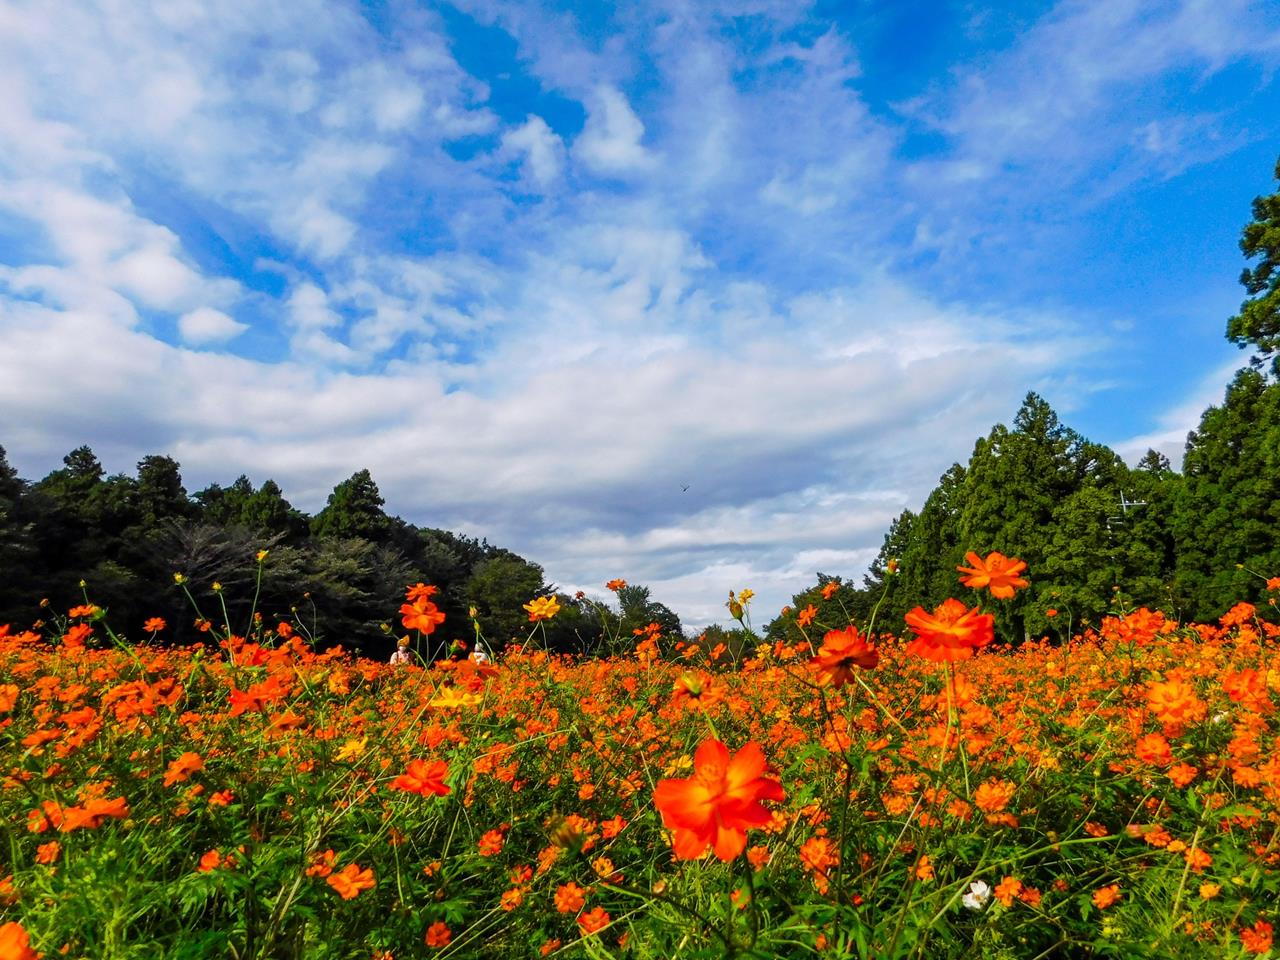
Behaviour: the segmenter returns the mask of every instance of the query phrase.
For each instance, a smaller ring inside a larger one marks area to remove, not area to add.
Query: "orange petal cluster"
[[[694,756],[694,775],[686,779],[663,779],[655,786],[654,801],[666,827],[674,831],[674,851],[678,859],[698,859],[711,847],[718,858],[727,862],[737,857],[746,846],[746,829],[768,825],[772,815],[762,804],[762,800],[783,801],[785,792],[778,781],[764,776],[766,765],[762,748],[754,741],[749,742],[731,757],[726,745],[714,738],[700,744]]]
[[[373,872],[370,868],[361,869],[358,864],[352,863],[340,871],[334,873],[326,878],[326,883],[336,891],[343,900],[351,900],[364,890],[371,889],[376,885]]]
[[[438,760],[429,762],[418,759],[410,761],[406,772],[396,777],[390,784],[391,789],[424,795],[447,795],[451,789],[443,782],[448,774],[447,762]]]
[[[967,609],[963,602],[949,597],[930,614],[918,606],[905,615],[905,622],[917,636],[906,647],[907,652],[935,662],[951,662],[971,657],[974,651],[991,643],[994,638],[994,619],[992,615],[980,613],[979,608]]]
[[[1011,599],[1017,590],[1029,586],[1029,581],[1018,575],[1026,570],[1027,564],[1023,561],[1006,557],[1001,552],[992,551],[984,560],[976,552],[970,551],[966,554],[966,559],[970,566],[958,566],[957,571],[965,575],[960,578],[963,585],[973,588],[987,587],[994,598],[1001,599]]]
[[[818,652],[811,662],[817,668],[822,683],[831,685],[838,689],[855,678],[855,668],[873,669],[879,664],[879,653],[853,625],[842,629],[828,631]]]

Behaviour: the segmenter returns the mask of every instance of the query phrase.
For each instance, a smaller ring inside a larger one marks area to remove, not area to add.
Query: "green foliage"
[[[1028,562],[1031,587],[996,605],[997,635],[1009,642],[1058,633],[1061,623],[1095,622],[1120,604],[1168,605],[1172,598],[1172,571],[1176,546],[1170,519],[1181,480],[1161,455],[1150,450],[1136,469],[1129,469],[1111,449],[1090,441],[1064,425],[1046,401],[1030,392],[1010,426],[998,425],[977,442],[967,465],[956,464],[944,474],[918,514],[907,510],[893,522],[856,605],[862,610],[891,582],[897,585],[884,604],[885,623],[899,623],[912,604],[932,608],[950,596],[965,597],[956,570],[970,550],[983,556],[994,550]],[[892,579],[886,576],[887,564],[896,558],[902,566]]]
[[[546,592],[542,567],[508,552],[485,559],[477,565],[463,586],[463,594],[477,610],[477,618],[485,638],[493,649],[500,650],[523,634],[528,623],[528,616],[521,606]]]
[[[383,500],[367,469],[338,484],[323,511],[313,520],[291,505],[271,478],[257,487],[243,474],[227,487],[214,483],[188,497],[177,461],[165,456],[148,456],[138,463],[136,477],[108,475],[89,447],[79,447],[64,458],[64,466],[32,485],[20,480],[0,448],[0,566],[0,623],[27,623],[42,597],[57,611],[82,602],[84,580],[126,633],[137,636],[144,620],[157,615],[169,623],[164,639],[180,643],[199,638],[184,591],[172,581],[175,573],[184,574],[207,619],[246,630],[250,611],[285,620],[299,618],[315,627],[317,642],[344,645],[379,658],[390,652],[395,639],[385,631],[387,611],[396,607],[407,583],[427,582],[439,587],[438,605],[447,618],[432,636],[436,653],[458,640],[472,641],[468,587],[479,566],[491,559],[505,560],[517,571],[514,590],[488,585],[482,599],[489,630],[519,631],[527,621],[520,604],[550,589],[542,583],[541,569],[487,542],[437,529],[422,530],[383,511]],[[565,649],[592,649],[601,634],[598,615],[573,603],[550,631]],[[259,550],[268,550],[257,603],[246,587],[257,582]],[[225,589],[216,598],[210,590],[215,581]]]
[[[1175,499],[1172,517],[1176,561],[1174,589],[1187,605],[1187,614],[1198,617],[1217,617],[1238,599],[1257,603],[1263,591],[1262,575],[1275,576],[1280,569],[1280,384],[1269,382],[1260,371],[1248,369],[1237,372],[1221,406],[1209,408],[1188,440],[1182,481]]]
[[[317,537],[361,538],[375,542],[385,542],[391,529],[390,521],[383,510],[384,501],[369,471],[362,469],[337,485],[329,496],[326,507],[312,520],[312,532]]]
[[[679,617],[665,605],[652,600],[650,588],[640,585],[628,585],[616,591],[621,614],[620,630],[624,637],[633,636],[634,630],[646,628],[650,623],[657,623],[666,637],[680,637],[683,633]]]
[[[1242,347],[1253,346],[1256,352],[1251,358],[1251,364],[1261,367],[1269,358],[1272,374],[1280,374],[1280,191],[1270,195],[1257,197],[1253,202],[1253,219],[1243,230],[1240,245],[1246,259],[1261,258],[1256,267],[1244,269],[1240,279],[1250,296],[1242,305],[1239,313],[1228,321],[1227,338]],[[1280,161],[1276,162],[1275,178],[1280,182]]]

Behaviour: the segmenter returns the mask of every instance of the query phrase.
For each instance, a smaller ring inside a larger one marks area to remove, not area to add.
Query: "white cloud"
[[[202,307],[182,315],[178,321],[180,335],[185,342],[194,345],[202,345],[225,342],[234,338],[248,329],[248,325],[238,321],[217,309]]]
[[[562,139],[552,131],[541,117],[530,115],[524,124],[509,131],[503,135],[501,146],[504,153],[521,157],[525,176],[540,190],[544,190],[560,176],[564,159],[564,147]]]
[[[296,288],[289,299],[290,318],[294,326],[301,329],[323,329],[340,325],[341,318],[329,308],[327,295],[313,283],[303,283]]]
[[[1179,75],[1194,74],[1189,83],[1202,84],[1231,64],[1267,65],[1280,47],[1280,27],[1250,0],[1149,2],[1128,0],[1088,5],[1064,0],[998,54],[958,68],[951,77],[899,108],[951,139],[955,150],[917,163],[911,175],[922,188],[933,182],[947,192],[964,182],[988,181],[999,198],[1017,190],[1039,191],[1047,177],[1059,188],[1049,197],[1083,199],[1153,176],[1170,176],[1193,164],[1203,163],[1239,146],[1243,138],[1227,116],[1184,116],[1182,104],[1169,91]],[[1175,138],[1182,154],[1175,167],[1133,150],[1135,140],[1149,152],[1165,152]],[[1062,188],[1098,177],[1103,185],[1071,192]],[[988,194],[972,191],[964,195],[978,204],[987,201]]]
[[[94,286],[128,297],[142,307],[167,311],[184,310],[202,301],[224,302],[237,296],[238,284],[232,280],[206,278],[186,261],[179,238],[170,230],[136,214],[126,197],[109,202],[76,188],[41,179],[23,178],[0,183],[0,206],[38,228],[64,271],[24,271],[24,283],[29,287],[56,286],[65,292],[72,285],[84,291]]]
[[[536,559],[562,584],[586,584],[614,574],[645,583],[695,625],[717,618],[724,590],[750,585],[761,594],[757,610],[773,613],[820,570],[853,576],[875,550],[889,519],[928,491],[947,462],[967,456],[973,438],[1015,409],[1029,377],[1050,377],[1061,358],[1086,349],[1073,330],[1046,317],[1035,318],[1036,337],[1018,336],[1026,317],[981,316],[929,302],[888,280],[812,295],[775,307],[776,319],[761,327],[759,302],[746,290],[716,301],[690,296],[692,274],[709,264],[681,235],[610,229],[566,237],[536,262],[518,297],[500,304],[503,347],[481,359],[461,388],[443,388],[455,369],[444,359],[334,376],[313,365],[355,362],[356,352],[335,338],[345,326],[329,295],[313,282],[297,282],[287,301],[296,344],[293,361],[270,364],[171,347],[94,313],[10,304],[1,316],[0,370],[15,371],[0,388],[0,402],[19,419],[45,424],[44,433],[6,439],[16,463],[54,455],[50,439],[113,436],[109,423],[127,421],[138,445],[168,450],[181,461],[191,486],[239,473],[274,476],[298,505],[315,510],[334,483],[362,465],[371,468],[392,510],[412,519],[480,533]],[[44,387],[84,348],[104,373],[70,405]],[[449,274],[418,263],[416,281],[427,300],[447,293]],[[694,324],[722,331],[705,346],[685,334]],[[592,327],[566,304],[610,318]],[[589,352],[574,349],[574,329],[591,337]],[[568,254],[583,262],[593,265],[565,271]]]
[[[606,176],[627,176],[647,170],[655,164],[655,156],[641,144],[646,130],[624,95],[614,87],[603,85],[596,88],[590,103],[585,127],[573,145],[573,156],[593,171]]]

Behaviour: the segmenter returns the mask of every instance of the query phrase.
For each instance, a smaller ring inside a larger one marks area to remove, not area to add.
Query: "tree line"
[[[526,635],[529,624],[523,605],[540,596],[558,595],[561,611],[543,626],[549,648],[592,653],[605,641],[656,621],[669,636],[681,636],[679,618],[638,584],[618,591],[616,610],[584,597],[566,596],[545,579],[543,568],[508,549],[442,529],[420,528],[384,511],[384,500],[369,470],[361,470],[335,486],[324,508],[312,517],[292,506],[270,478],[256,486],[243,474],[227,487],[214,483],[189,496],[177,460],[160,454],[139,460],[135,475],[108,475],[92,450],[86,445],[67,453],[61,468],[32,483],[19,477],[0,449],[0,624],[26,624],[89,600],[107,610],[110,624],[133,640],[142,638],[141,624],[156,616],[166,621],[164,642],[189,642],[199,638],[201,618],[244,631],[253,606],[266,617],[298,624],[323,645],[338,644],[365,655],[384,656],[403,632],[396,615],[407,585],[424,581],[440,588],[435,600],[447,618],[432,636],[433,650],[475,641],[474,618],[492,652]]]

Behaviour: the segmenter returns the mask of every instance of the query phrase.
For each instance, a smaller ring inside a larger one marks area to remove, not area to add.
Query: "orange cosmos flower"
[[[1199,848],[1193,848],[1184,851],[1184,859],[1190,869],[1197,873],[1201,872],[1212,863],[1213,859],[1211,855]]]
[[[1266,589],[1269,591],[1280,591],[1280,576],[1267,579],[1266,584]]]
[[[81,623],[70,627],[62,638],[63,646],[67,648],[74,648],[83,647],[84,643],[93,633],[93,628],[85,624]]]
[[[817,655],[810,661],[818,668],[822,683],[832,685],[837,689],[854,679],[854,668],[873,669],[879,664],[879,653],[853,625],[843,629],[827,631]]]
[[[1194,688],[1188,684],[1175,680],[1163,682],[1154,682],[1148,685],[1147,696],[1148,706],[1163,724],[1179,727],[1185,724],[1194,723],[1204,718],[1207,711],[1206,703],[1199,699]]]
[[[70,832],[80,828],[94,829],[101,825],[102,821],[108,818],[123,819],[129,816],[129,809],[125,798],[121,796],[110,800],[93,799],[86,802],[83,807],[73,806],[65,808],[62,812],[63,819],[58,829],[62,832]]]
[[[1014,877],[1006,876],[1000,882],[993,891],[993,896],[1007,908],[1012,906],[1012,900],[1023,892],[1023,883]]]
[[[1101,910],[1106,909],[1118,902],[1121,898],[1120,888],[1118,884],[1112,884],[1095,890],[1092,895],[1092,900],[1096,907]]]
[[[29,935],[18,922],[7,922],[0,926],[0,957],[4,960],[39,960],[40,955],[30,948]]]
[[[446,923],[442,921],[437,921],[428,928],[425,939],[425,944],[429,947],[438,949],[450,944],[452,934],[450,929]]]
[[[1015,784],[1007,780],[998,780],[991,779],[979,786],[974,794],[974,804],[985,813],[997,813],[1007,808],[1016,790]]]
[[[372,870],[367,868],[363,870],[353,862],[341,871],[332,874],[326,878],[326,882],[345,900],[351,900],[364,890],[373,888],[376,884]]]
[[[1273,926],[1264,920],[1258,919],[1251,928],[1240,929],[1240,938],[1242,947],[1249,953],[1260,954],[1266,953],[1271,949],[1273,941]]]
[[[1239,626],[1253,619],[1256,613],[1256,607],[1246,602],[1239,602],[1218,620],[1223,627]]]
[[[822,589],[821,593],[824,600],[828,600],[839,590],[840,584],[836,581],[829,581]]]
[[[56,860],[60,854],[61,846],[58,841],[53,841],[39,845],[37,851],[36,862],[40,864],[47,864]]]
[[[585,897],[586,891],[575,883],[571,882],[558,887],[554,898],[557,911],[563,913],[577,913],[585,904]]]
[[[672,697],[672,705],[678,707],[688,706],[692,710],[708,710],[717,705],[723,700],[724,690],[712,680],[693,674],[684,674],[674,682]]]
[[[403,624],[406,629],[416,630],[424,634],[431,634],[440,623],[444,622],[445,614],[439,611],[435,604],[424,598],[420,598],[412,604],[403,604],[400,609]]]
[[[492,829],[483,834],[478,843],[478,850],[481,856],[491,857],[501,853],[504,845],[504,832],[500,829]]]
[[[772,816],[761,804],[761,800],[784,800],[784,792],[780,782],[762,776],[766,766],[763,752],[758,742],[749,742],[730,758],[729,749],[717,739],[703,741],[695,753],[694,776],[686,779],[664,779],[656,785],[654,800],[666,827],[674,831],[674,851],[678,859],[695,859],[701,857],[710,845],[718,858],[726,862],[738,856],[746,846],[746,830],[751,827],[763,827],[771,822]]]
[[[176,782],[183,782],[190,778],[192,773],[204,770],[203,760],[197,752],[185,752],[169,764],[163,780],[163,786],[167,787]]]
[[[411,603],[415,603],[420,600],[424,601],[428,600],[439,592],[437,587],[419,582],[417,584],[407,588],[406,593],[406,599]]]
[[[144,622],[143,628],[145,631],[154,633],[162,631],[166,628],[167,624],[165,620],[159,617],[153,617]]]
[[[447,762],[438,760],[429,762],[416,759],[410,761],[407,772],[396,777],[389,786],[393,789],[414,793],[424,796],[432,794],[446,796],[451,789],[443,783],[448,774]]]
[[[1135,743],[1134,754],[1139,761],[1156,766],[1169,766],[1175,761],[1169,743],[1161,734],[1153,733],[1139,738]]]
[[[616,593],[627,586],[627,582],[622,579],[613,579],[605,583],[606,588]]]
[[[953,598],[949,598],[936,608],[931,616],[918,606],[904,616],[906,623],[917,636],[906,647],[906,652],[939,662],[961,660],[971,656],[974,650],[990,644],[994,638],[993,615],[979,613],[979,608],[967,609],[964,604]]]
[[[608,925],[611,921],[610,915],[602,907],[598,906],[582,914],[577,918],[577,922],[582,931],[584,936],[594,934]]]
[[[1027,564],[1023,561],[1006,557],[1001,553],[993,551],[984,560],[971,550],[965,556],[971,567],[958,566],[956,570],[965,575],[960,578],[963,585],[973,588],[988,587],[992,596],[1001,599],[1011,599],[1017,590],[1029,586],[1029,582],[1018,575],[1027,569]]]
[[[309,877],[315,876],[326,877],[332,874],[336,859],[335,851],[329,849],[323,852],[317,852],[312,855],[312,861],[305,871],[305,875]]]
[[[800,627],[805,627],[811,624],[816,616],[818,611],[814,605],[810,604],[797,614],[797,622]]]

